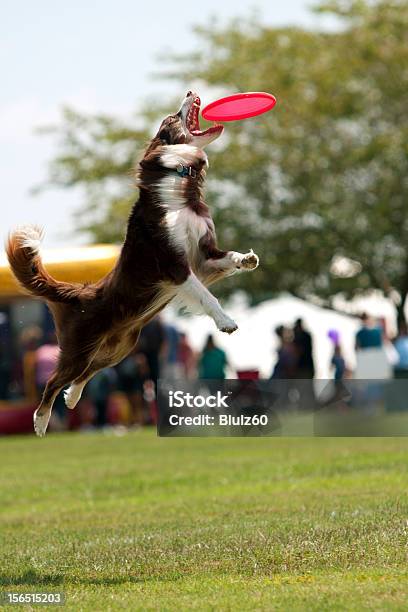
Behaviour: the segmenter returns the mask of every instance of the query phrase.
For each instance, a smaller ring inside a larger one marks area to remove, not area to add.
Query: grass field
[[[152,430],[118,437],[100,434],[54,434],[42,439],[27,437],[2,439],[0,480],[1,590],[38,592],[64,590],[67,598],[66,609],[81,610],[395,610],[408,609],[408,439],[299,439],[158,439]]]

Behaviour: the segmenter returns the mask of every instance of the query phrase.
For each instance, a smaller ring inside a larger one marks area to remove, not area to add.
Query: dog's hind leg
[[[70,380],[70,378],[64,378],[57,372],[51,376],[44,390],[41,402],[34,414],[33,420],[34,422],[34,429],[37,435],[41,437],[45,434],[49,421],[55,399],[60,391]]]
[[[71,384],[64,392],[64,398],[67,408],[74,409],[81,398],[83,390],[87,383],[92,377],[92,376],[106,365],[98,365],[95,361],[97,361],[98,349],[96,351],[89,355],[86,366],[80,371],[79,376],[77,372],[75,376],[71,377],[69,381]]]
[[[71,410],[75,408],[81,398],[84,389],[86,385],[93,376],[102,369],[111,365],[110,362],[102,365],[91,364],[81,376],[74,380],[66,391],[64,391],[64,397],[65,403],[67,408],[71,409]]]
[[[107,359],[102,362],[96,360],[90,363],[84,371],[77,378],[73,379],[70,386],[64,393],[64,398],[67,408],[74,409],[81,398],[83,390],[86,385],[93,376],[101,370],[114,364],[113,361]]]
[[[55,399],[60,391],[67,385],[80,376],[84,372],[88,365],[87,361],[79,361],[74,365],[65,366],[61,360],[56,370],[50,378],[46,386],[39,406],[35,412],[33,417],[34,423],[34,428],[37,435],[41,437],[45,434],[49,421]]]
[[[140,330],[133,331],[127,338],[125,338],[119,346],[112,346],[110,351],[104,349],[100,350],[102,345],[99,348],[88,363],[87,367],[83,370],[79,376],[71,380],[71,385],[64,393],[64,397],[66,405],[69,409],[74,409],[79,401],[81,397],[84,388],[89,381],[96,373],[105,368],[115,365],[125,357],[134,347],[140,334]]]
[[[74,409],[78,403],[81,398],[83,390],[85,386],[89,379],[88,378],[80,382],[72,382],[69,388],[64,391],[64,398],[66,406],[70,409]]]
[[[98,372],[105,367],[107,367],[111,364],[107,363],[106,365],[97,365],[91,364],[81,376],[71,382],[70,386],[64,392],[64,398],[66,407],[70,409],[74,409],[78,403],[81,398],[84,388],[91,378]]]

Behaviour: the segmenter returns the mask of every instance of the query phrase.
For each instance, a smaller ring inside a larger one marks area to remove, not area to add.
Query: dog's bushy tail
[[[30,293],[35,296],[40,297],[46,300],[57,302],[71,302],[77,299],[80,289],[79,285],[56,281],[46,270],[43,265],[40,254],[40,246],[43,236],[43,230],[37,226],[24,226],[17,229],[10,234],[6,246],[6,252],[10,266],[14,275],[20,284]]]

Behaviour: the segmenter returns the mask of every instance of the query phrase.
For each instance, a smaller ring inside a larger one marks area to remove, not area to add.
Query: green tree
[[[135,165],[137,152],[141,152],[149,137],[148,127],[141,128],[142,122],[139,117],[135,118],[133,125],[125,125],[118,119],[104,115],[87,116],[67,107],[62,110],[62,120],[59,125],[44,127],[39,131],[43,134],[57,136],[59,152],[49,164],[48,180],[45,184],[35,188],[34,193],[49,187],[71,188],[81,186],[86,200],[81,211],[77,213],[76,218],[78,229],[90,235],[94,242],[116,242],[122,240],[129,210],[137,195],[133,169]],[[151,118],[147,111],[145,125],[150,123]]]
[[[347,296],[376,287],[395,297],[400,317],[408,290],[408,223],[406,213],[408,189],[408,37],[408,4],[406,2],[331,1],[315,9],[336,14],[340,25],[334,32],[309,31],[298,28],[271,28],[258,23],[233,22],[227,27],[208,26],[197,30],[197,52],[192,56],[174,58],[166,74],[186,85],[198,79],[217,92],[271,90],[279,101],[273,112],[247,121],[228,124],[221,146],[214,145],[210,152],[208,200],[212,207],[221,244],[238,249],[254,248],[263,262],[256,274],[244,275],[222,285],[225,293],[240,285],[256,301],[285,289],[304,298],[315,294],[330,303],[333,295],[342,292]],[[84,225],[96,239],[120,238],[131,191],[122,179],[131,165],[131,159],[146,133],[119,127],[115,121],[102,117],[85,119],[69,111],[61,128],[67,137],[61,155],[52,163],[51,182],[66,186],[81,184],[87,186],[87,213],[91,221]],[[333,274],[340,257],[353,261],[352,274]],[[87,147],[84,158],[77,142],[84,134],[94,134],[93,146]],[[126,154],[117,161],[113,151],[123,145]],[[105,189],[106,182],[115,185],[116,195]]]

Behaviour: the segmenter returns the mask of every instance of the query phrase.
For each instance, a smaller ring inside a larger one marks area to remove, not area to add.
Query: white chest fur
[[[208,227],[206,221],[188,207],[179,210],[166,212],[166,221],[170,236],[171,242],[179,249],[185,252],[190,263],[196,260],[198,249],[200,239],[206,234]]]
[[[189,262],[192,263],[197,260],[199,241],[205,235],[208,230],[208,224],[206,219],[196,214],[187,204],[183,195],[183,182],[181,178],[177,176],[169,176],[161,180],[159,187],[159,191],[161,202],[166,210],[165,222],[168,230],[171,243],[179,250],[183,251],[186,255]]]

